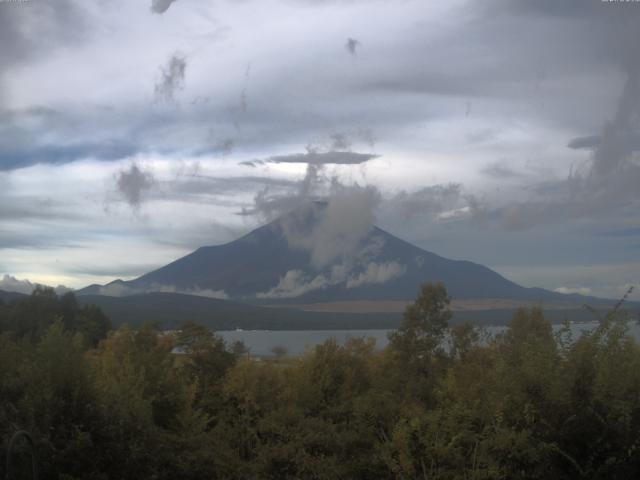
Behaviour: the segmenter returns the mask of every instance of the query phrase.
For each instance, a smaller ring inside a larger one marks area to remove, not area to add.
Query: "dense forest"
[[[79,306],[71,293],[58,298],[52,290],[38,289],[30,297],[0,304],[0,476],[4,478],[4,462],[10,438],[17,430],[27,430],[34,439],[41,479],[505,479],[639,478],[640,472],[640,347],[627,332],[625,316],[619,307],[601,318],[597,330],[573,339],[567,327],[555,333],[539,308],[518,311],[505,333],[493,338],[467,324],[450,326],[449,300],[444,286],[427,284],[405,314],[402,326],[391,335],[389,347],[379,351],[371,341],[353,339],[343,346],[329,340],[300,357],[252,358],[241,344],[227,345],[209,329],[190,322],[169,336],[148,325],[135,329],[125,326],[113,330],[107,317],[96,307]],[[17,478],[30,478],[28,452],[18,447],[13,460]]]

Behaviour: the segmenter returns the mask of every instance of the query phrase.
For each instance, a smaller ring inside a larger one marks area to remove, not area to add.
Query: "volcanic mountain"
[[[468,261],[450,260],[415,246],[373,225],[368,218],[354,216],[344,209],[324,202],[314,202],[305,205],[227,244],[203,247],[165,266],[130,281],[117,280],[105,286],[93,285],[79,291],[79,295],[90,294],[122,296],[151,292],[168,292],[206,296],[252,303],[314,303],[348,301],[406,301],[414,298],[423,282],[443,282],[454,299],[501,299],[535,301],[575,301],[583,297],[561,294],[538,288],[525,288],[510,281],[485,266]]]

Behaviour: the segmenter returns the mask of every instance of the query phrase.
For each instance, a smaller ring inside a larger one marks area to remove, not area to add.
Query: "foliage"
[[[8,439],[16,429],[28,429],[36,439],[43,478],[78,479],[302,479],[427,479],[519,479],[636,478],[640,472],[640,347],[629,334],[620,308],[601,318],[598,329],[574,339],[564,330],[555,333],[539,308],[518,311],[504,334],[489,339],[467,323],[449,328],[449,298],[443,285],[424,285],[415,303],[407,309],[402,327],[390,336],[390,346],[379,351],[371,340],[354,339],[342,345],[331,339],[298,358],[284,355],[253,359],[242,345],[227,346],[221,338],[202,326],[187,322],[177,334],[161,334],[148,325],[136,330],[125,326],[103,336],[104,316],[96,309],[79,307],[71,296],[59,298],[48,291],[39,291],[28,299],[0,305],[0,458],[4,457]]]
[[[73,293],[69,292],[59,297],[52,288],[38,286],[29,297],[6,304],[0,303],[0,333],[9,333],[18,338],[25,338],[31,341],[38,341],[56,321],[60,321],[65,331],[81,333],[86,343],[90,346],[96,346],[100,340],[105,338],[111,327],[110,321],[99,308],[92,305],[80,307]]]

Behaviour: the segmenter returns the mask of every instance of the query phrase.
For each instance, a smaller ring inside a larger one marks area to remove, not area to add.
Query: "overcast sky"
[[[81,287],[90,283],[133,278],[202,246],[229,242],[280,213],[290,198],[325,196],[339,187],[375,190],[377,224],[400,237],[443,256],[483,263],[522,285],[613,297],[640,280],[640,3],[575,0],[505,1],[345,0],[29,0],[0,2],[0,273],[35,282]]]

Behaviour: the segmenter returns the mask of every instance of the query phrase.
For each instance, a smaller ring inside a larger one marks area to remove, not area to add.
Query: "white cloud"
[[[326,288],[330,283],[324,275],[318,275],[310,279],[302,270],[290,270],[279,280],[278,284],[267,292],[259,293],[256,296],[261,299],[291,298],[298,297],[312,291]]]
[[[370,187],[360,187],[356,185],[348,187],[339,185],[326,201],[326,206],[321,207],[311,206],[309,211],[301,210],[299,214],[287,216],[283,223],[284,233],[291,247],[310,251],[312,265],[322,268],[340,259],[347,260],[356,255],[362,247],[361,243],[372,230],[375,220],[375,209],[380,200],[380,195],[377,189]],[[309,215],[316,219],[309,225]]]
[[[591,295],[593,292],[591,288],[587,287],[567,287],[563,286],[554,289],[554,291],[559,293],[566,294],[570,294]]]
[[[301,296],[312,291],[324,289],[336,285],[343,284],[348,288],[354,288],[370,284],[383,284],[405,273],[406,267],[396,262],[390,262],[378,263],[372,262],[366,265],[365,270],[357,273],[353,266],[343,263],[333,265],[328,274],[307,274],[300,270],[290,270],[280,279],[277,285],[268,291],[257,294],[257,298],[267,299],[282,298],[293,298]]]
[[[34,283],[27,279],[19,279],[10,275],[5,274],[0,280],[0,290],[26,294],[31,294],[37,286],[48,286],[38,283]],[[62,285],[59,285],[53,289],[60,295],[70,291],[70,289]]]
[[[171,285],[155,284],[145,287],[133,287],[119,282],[116,282],[99,287],[99,295],[119,297],[155,292],[174,293],[187,295],[200,296],[208,298],[221,299],[229,299],[229,295],[223,290],[201,289],[196,287],[192,288],[181,288]]]
[[[406,272],[406,267],[396,262],[377,263],[373,262],[367,266],[365,271],[354,277],[349,278],[346,284],[347,288],[353,288],[369,284],[382,284],[402,275]]]

